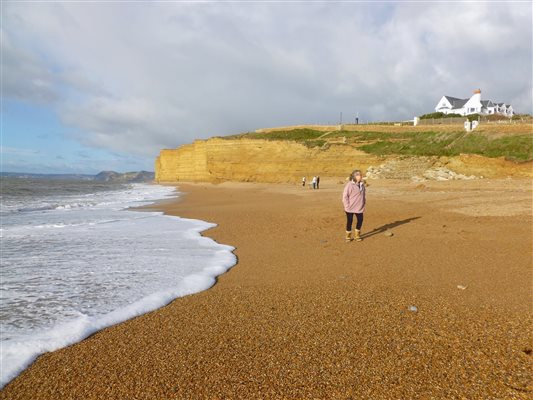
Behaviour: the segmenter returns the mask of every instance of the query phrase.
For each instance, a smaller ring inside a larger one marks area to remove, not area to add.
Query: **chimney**
[[[482,111],[481,94],[481,89],[477,89],[473,91],[473,94],[469,101],[469,107],[468,105],[469,110],[467,110],[469,115],[470,114],[475,113],[479,113]]]

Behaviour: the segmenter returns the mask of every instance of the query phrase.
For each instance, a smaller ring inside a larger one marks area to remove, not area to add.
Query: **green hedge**
[[[419,116],[420,119],[432,119],[449,118],[453,118],[462,117],[462,115],[453,113],[451,114],[447,114],[440,112],[433,112],[435,113],[430,113]]]

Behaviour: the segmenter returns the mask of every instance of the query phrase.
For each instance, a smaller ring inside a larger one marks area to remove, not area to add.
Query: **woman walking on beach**
[[[353,217],[356,216],[355,238],[356,241],[362,241],[360,234],[363,221],[363,216],[366,200],[366,196],[365,187],[360,170],[354,170],[350,176],[350,180],[345,186],[343,193],[343,198],[342,198],[347,220],[346,225],[346,241],[349,242],[355,239],[353,238],[352,231]]]

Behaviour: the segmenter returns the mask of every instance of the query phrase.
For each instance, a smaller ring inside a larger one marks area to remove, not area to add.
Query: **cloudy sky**
[[[482,88],[482,98],[511,103],[518,112],[532,113],[532,7],[530,2],[244,2],[41,2],[3,1],[1,27],[2,79],[2,171],[95,173],[101,170],[153,170],[153,162],[160,149],[176,147],[194,139],[250,131],[256,128],[311,123],[337,123],[341,111],[345,122],[352,121],[357,114],[362,121],[402,120],[431,111],[443,94],[467,98],[475,88]]]

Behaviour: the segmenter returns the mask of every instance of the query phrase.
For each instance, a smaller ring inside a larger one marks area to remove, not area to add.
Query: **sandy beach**
[[[238,183],[179,185],[183,197],[151,207],[169,214],[215,222],[219,226],[203,233],[219,242],[234,246],[239,263],[219,279],[215,286],[204,292],[177,299],[164,308],[104,330],[73,346],[44,355],[1,391],[0,399],[430,399],[529,399],[533,394],[532,291],[532,180],[524,179],[483,180],[413,183],[408,181],[378,180],[369,183],[362,243],[344,243],[344,215],[340,198],[343,186],[338,180],[324,180],[319,191],[304,189],[298,185]],[[384,235],[388,228],[393,236]]]

